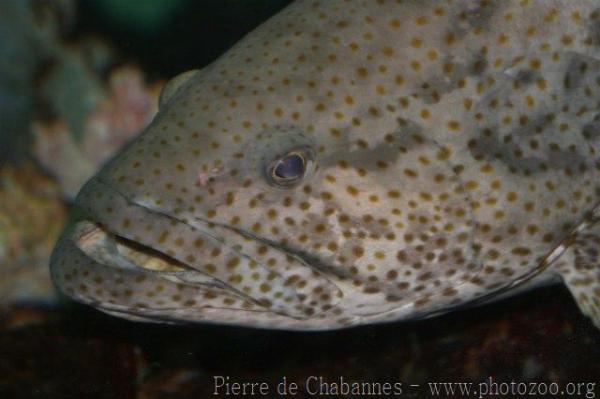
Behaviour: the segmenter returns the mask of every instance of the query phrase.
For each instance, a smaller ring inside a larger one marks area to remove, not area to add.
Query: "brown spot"
[[[531,250],[529,248],[523,247],[514,247],[511,252],[516,255],[521,256],[526,256],[531,254]]]

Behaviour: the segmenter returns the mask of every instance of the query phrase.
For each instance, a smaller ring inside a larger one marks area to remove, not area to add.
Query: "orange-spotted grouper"
[[[558,280],[567,284],[581,310],[600,327],[600,8],[598,1],[571,0],[491,1],[298,0],[256,29],[211,65],[176,76],[162,91],[159,112],[149,127],[84,186],[76,201],[87,215],[64,233],[51,258],[51,275],[58,288],[76,300],[128,319],[170,322],[203,322],[278,329],[318,330],[433,316],[463,305],[485,302]]]

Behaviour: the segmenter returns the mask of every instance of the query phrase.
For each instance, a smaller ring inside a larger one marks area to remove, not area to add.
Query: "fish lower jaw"
[[[104,312],[130,319],[176,322],[189,321],[212,322],[217,320],[207,319],[204,314],[211,309],[217,309],[225,315],[234,314],[239,319],[245,319],[250,316],[265,312],[289,321],[295,318],[262,303],[257,299],[214,277],[196,269],[142,243],[116,234],[98,223],[88,220],[83,220],[78,222],[74,228],[66,237],[64,244],[72,254],[69,258],[77,257],[78,261],[74,264],[64,266],[66,270],[60,271],[61,260],[54,260],[54,280],[65,293],[80,302],[93,306]],[[100,277],[103,282],[102,292],[118,285],[124,289],[117,299],[106,301],[106,297],[95,293],[96,289],[89,289],[88,285],[93,285]],[[78,278],[78,283],[66,282],[67,274],[69,279]],[[150,301],[145,297],[149,292],[152,296]],[[162,287],[159,291],[152,292],[158,286]],[[214,315],[215,319],[220,319],[220,315]],[[172,303],[171,298],[179,298]],[[221,320],[227,325],[227,319]],[[123,294],[130,296],[123,299]],[[86,287],[81,290],[80,284]],[[74,269],[82,270],[76,273]]]
[[[203,273],[139,243],[116,235],[95,222],[87,220],[81,220],[63,234],[56,246],[51,258],[50,267],[52,280],[58,289],[73,299],[107,313],[130,319],[171,323],[188,321],[211,322],[205,315],[211,308],[246,314],[248,310],[269,312],[250,299],[240,294],[234,289]]]

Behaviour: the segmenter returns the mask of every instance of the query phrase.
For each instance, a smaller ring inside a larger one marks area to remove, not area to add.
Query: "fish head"
[[[443,277],[449,293],[458,282],[457,263],[476,269],[469,247],[472,227],[469,204],[459,178],[447,163],[448,150],[425,138],[419,128],[400,120],[396,129],[374,144],[362,138],[339,139],[334,131],[321,132],[318,123],[276,123],[256,110],[257,99],[210,99],[205,107],[196,105],[195,92],[209,90],[199,75],[184,91],[163,107],[150,127],[85,185],[75,201],[87,216],[65,233],[52,258],[52,275],[58,286],[76,299],[122,317],[167,321],[200,321],[273,328],[337,328],[410,306],[438,291]],[[232,115],[232,100],[237,103]]]
[[[402,117],[403,99],[410,91],[397,88],[393,97],[385,96],[368,70],[377,68],[349,55],[346,62],[334,62],[343,58],[335,41],[313,53],[311,62],[300,60],[311,41],[289,47],[284,43],[295,40],[294,28],[274,37],[269,26],[260,28],[212,65],[176,79],[164,90],[159,112],[151,125],[84,186],[75,201],[87,216],[65,232],[52,255],[51,270],[54,283],[69,296],[112,314],[139,320],[192,321],[287,329],[331,329],[434,311],[456,301],[457,293],[482,270],[473,243],[472,203],[455,163],[449,163],[454,148],[433,138],[422,126]],[[278,55],[252,49],[269,38]],[[391,85],[413,80],[408,70],[405,77],[391,77]],[[332,27],[332,39],[345,27],[339,24]],[[288,14],[273,25],[289,21]]]

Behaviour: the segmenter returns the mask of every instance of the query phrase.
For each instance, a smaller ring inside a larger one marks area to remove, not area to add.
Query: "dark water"
[[[151,76],[169,77],[186,70],[195,69],[211,62],[243,37],[247,33],[291,2],[291,0],[204,0],[200,1],[184,1],[180,9],[156,29],[140,31],[134,27],[135,23],[115,25],[94,1],[81,1],[80,14],[76,33],[98,33],[116,45],[119,50],[129,58],[139,62]]]

